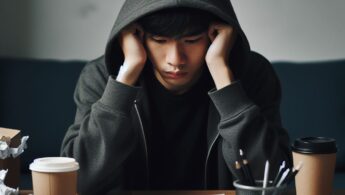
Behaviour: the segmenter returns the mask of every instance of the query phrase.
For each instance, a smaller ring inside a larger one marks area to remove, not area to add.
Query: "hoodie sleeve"
[[[104,66],[92,63],[84,68],[78,81],[75,91],[74,98],[77,108],[74,124],[70,126],[63,140],[61,151],[61,155],[75,158],[80,163],[80,169],[78,173],[78,192],[81,194],[104,194],[103,192],[109,191],[108,186],[121,189],[123,181],[123,167],[128,157],[133,150],[137,142],[137,134],[133,132],[130,124],[131,122],[130,112],[139,88],[127,86],[117,82],[111,75],[107,78]]]
[[[247,80],[235,82],[217,91],[210,92],[210,96],[216,107],[220,115],[220,122],[218,126],[219,132],[222,138],[222,148],[223,156],[230,171],[235,174],[234,165],[235,161],[239,159],[239,149],[243,150],[247,157],[255,179],[263,180],[264,165],[267,159],[270,163],[270,178],[274,177],[281,163],[284,159],[288,165],[291,165],[291,159],[289,145],[289,137],[285,129],[282,128],[280,114],[280,106],[281,92],[279,81],[272,67],[268,61],[258,54],[254,54],[255,60],[251,60],[250,67],[254,68],[246,73]]]

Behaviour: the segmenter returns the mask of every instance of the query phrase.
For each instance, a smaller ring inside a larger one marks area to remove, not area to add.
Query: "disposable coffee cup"
[[[302,162],[302,167],[299,171],[295,178],[296,192],[297,195],[331,195],[332,193],[333,180],[336,161],[336,155],[337,149],[336,144],[336,140],[331,138],[319,137],[306,137],[304,138],[300,138],[295,140],[292,146],[293,160],[295,166],[301,162]]]
[[[32,171],[32,175],[33,187],[34,195],[76,195],[77,191],[77,171],[79,168],[79,164],[73,158],[61,157],[48,157],[44,158],[39,158],[34,160],[30,165],[30,170]]]

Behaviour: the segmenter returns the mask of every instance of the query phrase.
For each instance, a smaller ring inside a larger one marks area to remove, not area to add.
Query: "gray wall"
[[[300,61],[345,58],[345,0],[232,0],[239,19],[245,32],[247,33],[252,49],[262,53],[271,60],[295,60]]]
[[[41,58],[68,59],[92,59],[101,55],[104,51],[105,44],[112,26],[123,1],[115,0],[103,0],[99,1],[91,0],[0,0],[0,22],[1,26],[0,35],[0,55]]]
[[[6,56],[63,59],[85,59],[89,60],[102,55],[110,31],[115,18],[124,0],[104,0],[98,1],[84,0],[0,0],[0,55]],[[298,61],[345,58],[345,11],[345,0],[339,0],[232,0],[234,6],[241,24],[249,39],[252,49],[258,51],[271,60],[293,60]]]

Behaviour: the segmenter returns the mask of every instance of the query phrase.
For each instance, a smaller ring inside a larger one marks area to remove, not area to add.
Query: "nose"
[[[171,43],[171,44],[167,52],[168,52],[166,57],[167,59],[167,63],[172,66],[179,68],[181,68],[185,65],[186,61],[186,57],[184,53],[182,48],[181,48],[177,42],[173,42],[175,43]]]

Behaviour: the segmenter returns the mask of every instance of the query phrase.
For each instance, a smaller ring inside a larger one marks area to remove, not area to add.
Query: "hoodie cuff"
[[[100,100],[101,103],[110,108],[127,114],[128,113],[130,112],[130,109],[133,104],[134,100],[135,100],[139,90],[142,88],[140,87],[133,87],[116,81],[113,76],[109,76],[108,81],[103,94]]]
[[[215,105],[220,115],[222,120],[224,120],[232,117],[240,113],[251,105],[253,104],[246,94],[240,82],[238,81],[237,81],[219,90],[212,90],[208,93],[211,99]]]

